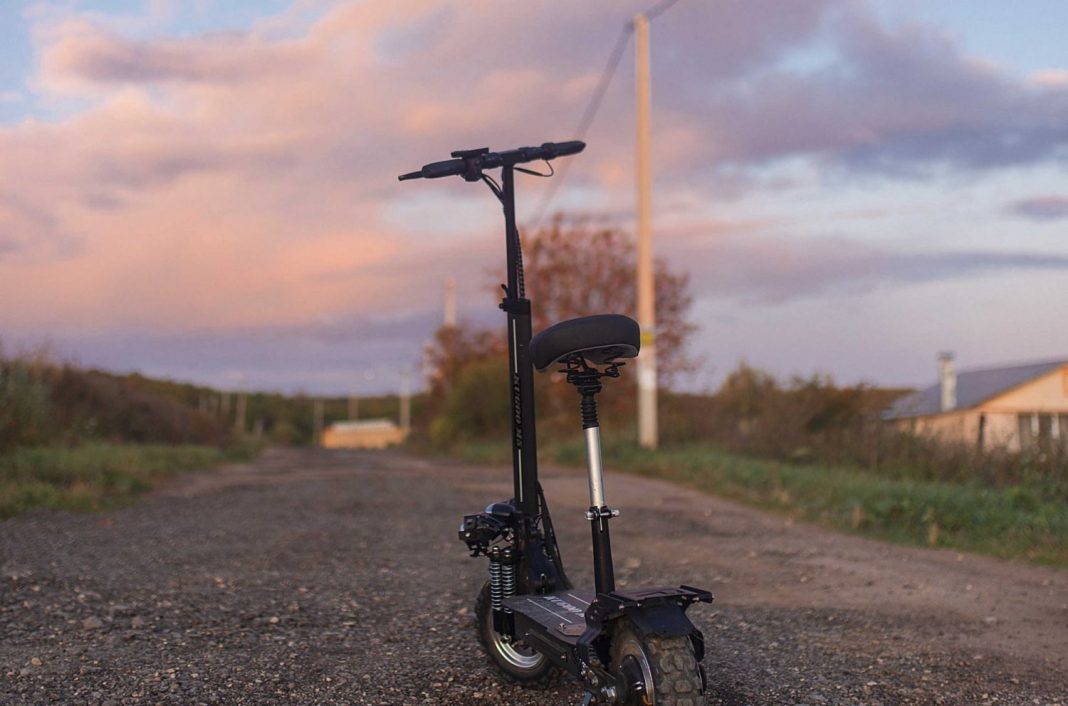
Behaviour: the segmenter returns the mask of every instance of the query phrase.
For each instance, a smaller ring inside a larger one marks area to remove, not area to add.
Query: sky
[[[614,43],[628,19],[653,3],[625,0],[524,3],[483,0],[112,1],[0,3],[0,343],[7,352],[45,345],[75,363],[231,387],[338,394],[396,390],[401,370],[418,370],[424,344],[441,321],[444,279],[456,277],[461,321],[502,326],[492,284],[503,276],[500,211],[489,192],[457,180],[397,183],[396,175],[472,146],[498,149],[572,139]],[[921,385],[934,382],[938,351],[954,351],[961,369],[1068,357],[1068,45],[1062,40],[1068,5],[1059,0],[680,0],[651,23],[655,249],[674,269],[690,272],[699,372],[682,383],[709,390],[742,359],[782,376],[820,372],[846,384]],[[633,44],[629,44],[600,111],[549,208],[632,227],[634,209]],[[528,224],[538,215],[548,180],[520,182],[519,219]]]

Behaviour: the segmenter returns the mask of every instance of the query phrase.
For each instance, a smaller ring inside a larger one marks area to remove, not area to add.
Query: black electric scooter
[[[428,164],[420,170],[399,176],[400,180],[462,176],[467,182],[485,182],[504,206],[507,276],[501,308],[507,313],[511,399],[514,498],[489,505],[484,512],[465,516],[458,535],[474,556],[485,555],[489,560],[489,577],[476,602],[479,637],[492,662],[506,678],[528,687],[547,686],[561,668],[584,682],[583,704],[697,705],[705,689],[703,636],[684,613],[693,602],[713,600],[710,592],[687,586],[621,590],[615,586],[608,522],[620,513],[605,502],[596,396],[602,390],[602,379],[618,377],[624,359],[637,357],[640,346],[639,324],[623,315],[598,315],[562,321],[531,338],[531,302],[525,297],[521,245],[515,217],[515,171],[546,176],[516,165],[580,153],[586,144],[574,140],[492,153],[487,148],[453,152],[452,159]],[[590,503],[586,516],[592,527],[595,591],[575,589],[565,574],[546,499],[538,479],[535,431],[533,368],[546,372],[555,366],[577,388],[587,447]],[[501,168],[500,184],[485,171]]]

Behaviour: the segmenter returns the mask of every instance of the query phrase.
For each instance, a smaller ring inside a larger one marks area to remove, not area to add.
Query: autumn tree
[[[426,346],[425,355],[429,376],[428,383],[432,412],[436,413],[463,368],[478,360],[489,357],[503,357],[505,346],[503,338],[497,331],[473,328],[465,325],[458,326],[442,326],[435,332],[433,341]]]
[[[636,316],[636,246],[619,227],[594,227],[588,219],[569,219],[559,216],[524,239],[525,293],[534,301],[532,326],[535,333],[565,319],[601,313],[621,313]],[[497,424],[508,422],[507,396],[495,394],[506,389],[503,327],[483,330],[463,325],[439,329],[427,350],[431,412],[435,417],[431,435],[442,442],[493,433]],[[685,344],[695,328],[686,318],[692,304],[687,274],[671,271],[665,262],[655,263],[659,368],[663,382],[669,381],[673,374],[692,369],[693,363],[685,354]],[[578,402],[573,390],[563,388],[556,376],[536,376],[539,428],[573,429]],[[629,425],[634,417],[634,376],[626,376],[612,386],[619,391],[602,399],[602,416]],[[496,371],[497,377],[486,379]]]
[[[622,313],[637,319],[636,243],[619,227],[596,227],[587,219],[556,216],[552,221],[529,236],[524,248],[524,263],[527,294],[533,301],[533,329],[536,333],[557,322],[571,318],[604,313]],[[664,260],[658,258],[654,263],[656,307],[658,369],[663,382],[669,382],[675,374],[692,370],[696,365],[686,354],[686,344],[696,328],[687,318],[694,299],[689,292],[689,274],[671,270]]]

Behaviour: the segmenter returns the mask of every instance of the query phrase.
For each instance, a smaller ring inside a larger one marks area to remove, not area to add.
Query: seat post
[[[577,374],[572,381],[576,386],[581,396],[580,406],[586,445],[590,507],[585,516],[591,523],[594,565],[595,587],[598,594],[613,592],[615,588],[613,564],[608,519],[618,515],[618,511],[609,509],[605,500],[605,495],[597,403],[595,395],[601,391],[600,374],[594,371],[583,374]]]

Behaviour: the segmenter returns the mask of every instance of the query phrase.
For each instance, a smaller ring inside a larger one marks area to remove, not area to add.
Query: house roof
[[[958,372],[956,388],[957,410],[970,408],[1068,363],[1068,358],[1056,361],[978,370]],[[939,383],[898,399],[883,414],[883,419],[891,419],[930,415],[942,413],[941,404],[941,387]]]

